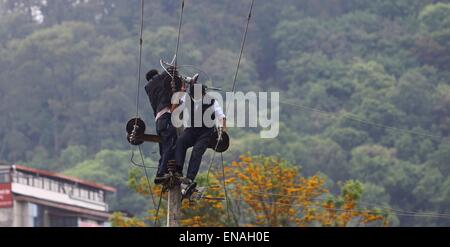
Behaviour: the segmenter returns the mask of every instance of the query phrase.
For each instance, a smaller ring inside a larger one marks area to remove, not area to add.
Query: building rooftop
[[[15,164],[12,167],[13,170],[29,173],[38,174],[36,175],[52,178],[56,178],[67,181],[68,182],[72,182],[77,184],[84,185],[90,187],[107,191],[112,193],[116,192],[116,189],[112,187],[100,184],[90,181],[83,180],[76,178],[57,173],[52,172],[44,170],[37,169]]]

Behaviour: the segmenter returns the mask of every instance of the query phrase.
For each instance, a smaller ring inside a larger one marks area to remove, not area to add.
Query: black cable
[[[179,25],[178,30],[177,44],[174,59],[174,67],[172,75],[172,80],[175,80],[175,76],[177,65],[178,54],[179,48],[180,39],[181,35],[181,31],[183,20],[184,7],[185,5],[184,0],[182,0],[181,5],[181,9]],[[154,224],[155,228],[156,226],[157,221],[160,222],[158,216],[159,218],[160,205],[161,207],[163,192],[164,194],[164,189],[161,189],[161,191],[158,204],[157,207],[155,204],[156,209],[155,216],[155,220]],[[146,169],[145,165],[144,168],[145,169]]]
[[[136,128],[139,115],[139,110],[140,88],[141,80],[142,60],[143,40],[144,18],[144,0],[141,0],[141,16],[140,25],[139,46],[139,50],[138,69],[137,84],[136,107],[136,116],[135,121],[134,128]],[[142,164],[139,164],[134,161],[134,149],[130,150],[132,151],[130,162],[135,166],[143,168],[149,191],[154,207],[156,207],[156,204],[150,180],[148,173],[147,168],[155,169],[157,167],[148,167],[145,165],[145,161],[142,150],[140,144],[138,147],[141,160]]]
[[[175,53],[171,66],[173,66],[173,68],[172,73],[169,73],[169,71],[164,67],[163,62],[164,61],[160,60],[160,64],[164,70],[168,73],[171,78],[172,79],[171,84],[174,85],[175,83],[176,78],[175,78],[177,71],[177,65],[179,48],[180,46],[181,32],[183,21],[183,16],[185,3],[184,0],[182,0],[181,3],[181,7],[179,23],[178,30],[177,41]]]
[[[180,41],[181,34],[181,30],[183,22],[183,16],[185,3],[184,0],[182,0],[181,5],[181,10],[179,24],[178,31],[177,42],[174,60],[174,69],[172,78],[176,77],[175,76],[175,72],[177,67],[178,54]]]
[[[241,201],[246,203],[249,202],[255,202],[272,204],[303,208],[320,209],[328,210],[332,211],[341,212],[350,212],[348,213],[354,212],[365,213],[374,214],[378,214],[380,213],[374,210],[366,210],[350,209],[328,208],[321,206],[315,206],[309,205],[311,206],[300,204],[296,204],[277,202],[272,201],[256,200],[237,199],[233,199],[231,200],[237,201]],[[392,215],[402,216],[413,217],[426,217],[433,218],[450,219],[449,215],[436,214],[424,213],[418,213],[396,212],[391,212]]]
[[[134,152],[133,150],[132,155],[130,161],[132,164],[133,165],[137,167],[149,169],[158,169],[158,167],[147,166],[140,164],[136,163],[134,160]]]
[[[242,41],[240,53],[236,70],[233,83],[232,92],[236,91],[235,90],[236,83],[240,66],[241,61],[245,44],[247,36],[249,25],[252,15],[253,6],[254,4],[254,0],[252,0],[248,16],[245,30]]]
[[[139,47],[139,51],[138,70],[138,81],[137,86],[136,105],[136,117],[140,116],[139,115],[139,105],[140,91],[141,75],[142,59],[143,39],[144,19],[144,0],[141,0],[141,17],[140,30]],[[137,118],[135,121],[135,125],[137,125]]]
[[[441,217],[450,217],[450,214],[431,212],[410,211],[401,209],[398,209],[377,204],[373,203],[370,203],[360,200],[357,201],[358,204],[372,206],[376,208],[380,208],[399,213],[406,214],[413,214],[428,215],[436,217],[438,216]],[[292,198],[303,198],[303,196],[288,195],[282,194],[272,193],[260,191],[247,191],[248,193],[256,195],[269,196],[285,197]],[[310,198],[306,197],[305,199],[313,201],[327,201],[330,199],[324,198]]]
[[[160,216],[159,215],[160,207],[162,202],[162,198],[164,191],[162,188],[161,191],[158,204],[155,214],[154,226],[156,227],[157,226],[157,222],[161,223],[160,222],[158,217]]]
[[[314,112],[327,116],[331,118],[335,118],[340,117],[364,124],[369,125],[380,128],[382,128],[394,131],[394,132],[405,133],[426,138],[429,138],[435,141],[442,143],[450,143],[450,142],[443,137],[438,136],[406,129],[390,126],[385,125],[360,118],[349,113],[345,114],[340,113],[336,113],[327,111],[312,107],[302,105],[294,103],[282,101],[278,101],[278,103],[291,106],[309,111]]]
[[[230,221],[230,211],[231,211],[233,215],[233,219],[236,227],[237,225],[238,227],[238,223],[236,218],[235,217],[228,195],[228,191],[226,183],[225,171],[223,154],[221,152],[221,159],[222,173],[223,183],[225,196],[227,215],[228,221]]]
[[[233,92],[235,92],[235,89],[238,75],[241,61],[244,49],[247,36],[248,32],[249,25],[252,15],[253,8],[254,4],[254,0],[252,0],[251,3],[247,19],[245,30],[242,39],[241,45],[240,52],[235,73],[233,82],[232,91]],[[214,151],[209,166],[207,174],[207,189],[209,186],[209,176],[215,157],[217,148],[220,142],[218,141],[213,151]],[[227,106],[226,110],[228,113],[229,107],[229,106],[231,102],[229,102]],[[218,137],[219,141],[221,138],[221,135],[219,135]]]
[[[154,207],[156,207],[156,204],[152,188],[150,180],[148,175],[147,168],[146,168],[144,159],[141,148],[139,145],[139,150],[142,161],[144,172],[147,182],[149,190],[153,204]]]
[[[134,128],[133,132],[135,132],[135,128],[137,127],[137,123],[139,115],[139,107],[140,89],[141,77],[142,59],[143,39],[144,19],[144,0],[141,0],[141,18],[140,25],[139,46],[139,51],[138,68],[137,85],[136,106],[136,114],[135,119]],[[134,160],[134,151],[132,148],[132,155],[130,159],[130,162],[134,165],[141,167],[144,165],[137,165],[137,164]]]

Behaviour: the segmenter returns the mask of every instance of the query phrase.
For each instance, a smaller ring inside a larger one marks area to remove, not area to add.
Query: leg
[[[177,136],[176,134],[176,130],[171,123],[170,119],[171,115],[169,114],[164,114],[157,122],[157,132],[161,139],[160,148],[160,152],[161,156],[157,174],[158,177],[162,176],[168,172],[167,165],[168,161],[175,158],[174,155],[174,150]]]
[[[163,175],[163,172],[161,168],[162,167],[163,153],[163,147],[162,143],[158,143],[159,149],[160,158],[158,162],[158,170],[156,176],[159,177]],[[156,134],[160,135],[159,133]]]
[[[194,129],[192,128],[187,128],[178,138],[176,143],[175,152],[175,158],[178,172],[182,173],[186,155],[187,149],[193,146],[196,138]]]
[[[203,129],[199,129],[201,130],[197,133],[198,135],[197,141],[196,141],[192,151],[187,174],[187,178],[191,179],[193,182],[199,170],[203,155],[208,147],[208,145],[212,132],[213,134],[213,129],[205,128]]]

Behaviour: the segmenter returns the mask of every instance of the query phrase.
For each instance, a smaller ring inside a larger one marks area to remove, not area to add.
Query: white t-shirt
[[[219,120],[221,120],[225,118],[226,117],[224,113],[222,108],[217,101],[218,100],[214,100],[213,108],[214,110],[215,118]],[[180,110],[184,110],[186,106],[185,101],[186,103],[186,95],[187,95],[186,93],[180,98],[181,104],[179,105],[180,109]],[[201,99],[198,100],[192,99],[194,103],[194,111],[198,110],[199,107],[201,107],[202,103],[203,100]]]

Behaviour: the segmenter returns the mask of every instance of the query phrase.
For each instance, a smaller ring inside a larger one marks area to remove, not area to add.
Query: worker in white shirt
[[[205,92],[208,87],[196,83],[198,75],[193,77],[188,85],[188,93],[181,98],[181,104],[174,107],[179,107],[178,112],[183,110],[183,120],[185,129],[181,135],[177,139],[175,151],[175,157],[178,169],[182,168],[184,165],[187,149],[193,147],[187,171],[187,175],[182,180],[185,188],[183,192],[184,195],[195,189],[196,184],[194,181],[199,170],[203,155],[208,147],[209,142],[214,131],[215,125],[218,125],[219,133],[226,129],[226,117],[222,109],[217,101]]]

